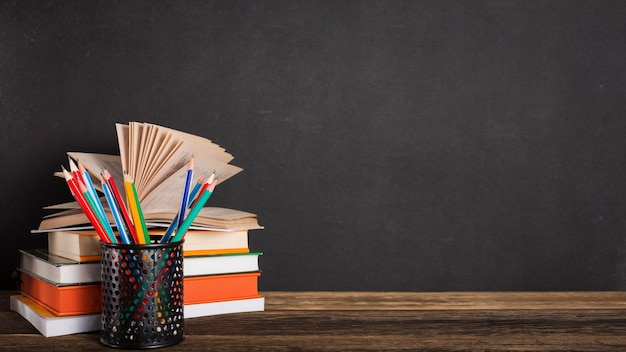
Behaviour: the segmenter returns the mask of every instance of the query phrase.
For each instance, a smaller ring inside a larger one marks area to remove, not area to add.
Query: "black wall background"
[[[43,206],[71,200],[64,182],[51,175],[67,162],[66,151],[118,153],[114,126],[115,122],[146,121],[204,136],[225,147],[245,171],[218,187],[209,204],[256,212],[265,229],[251,232],[251,249],[263,252],[261,290],[626,290],[626,116],[626,1],[59,1],[1,0],[0,5],[0,214],[2,227],[1,288],[15,288],[11,275],[16,266],[18,249],[45,246],[45,236],[29,233],[41,220]]]

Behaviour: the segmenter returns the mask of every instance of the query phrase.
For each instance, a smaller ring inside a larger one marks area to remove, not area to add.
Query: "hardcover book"
[[[69,316],[59,316],[55,315],[36,302],[22,295],[12,295],[10,298],[10,309],[16,312],[30,323],[45,337],[50,337],[97,331],[101,330],[101,313]],[[185,319],[197,318],[207,316],[260,311],[264,311],[264,297],[257,298],[227,301],[196,304],[184,304],[184,313]]]
[[[12,295],[10,298],[10,309],[16,312],[28,321],[45,337],[50,337],[96,331],[101,329],[100,313],[94,314],[66,316],[62,317],[54,314],[36,302],[23,295]]]
[[[101,312],[101,283],[78,285],[56,285],[32,274],[20,271],[20,293],[38,303],[57,316],[64,316],[88,314]]]
[[[101,283],[81,285],[56,285],[32,274],[21,271],[20,276],[21,281],[20,288],[20,293],[38,303],[57,316],[65,316],[95,313],[101,312]],[[183,277],[184,304],[194,304],[254,298],[262,297],[258,291],[258,279],[260,272],[245,273]]]
[[[45,280],[56,285],[73,285],[89,283],[96,283],[101,281],[101,261],[91,262],[81,262],[51,254],[46,249],[27,249],[19,251],[20,257],[19,270]],[[250,272],[259,271],[259,258],[263,253],[257,252],[249,253],[208,255],[202,256],[188,256],[184,258],[183,276],[198,276]]]
[[[259,257],[263,254],[259,252],[250,252],[250,253],[216,255],[198,256],[194,256],[184,257],[184,261],[183,270],[184,276],[201,276],[238,273],[252,272],[256,272],[260,270],[259,265]]]
[[[101,265],[98,256],[98,261],[86,262],[82,262],[51,254],[45,249],[26,249],[19,251],[20,260],[19,269],[25,271],[35,274],[37,276],[45,278],[49,281],[59,284],[70,284],[99,282],[101,279]]]
[[[55,255],[71,259],[80,262],[91,262],[100,261],[101,253],[100,240],[98,234],[94,231],[52,231],[48,233],[48,252]]]
[[[183,250],[185,256],[197,256],[217,254],[224,254],[249,253],[249,232],[246,230],[224,231],[220,230],[188,230],[184,238]],[[81,262],[100,261],[101,250],[100,239],[95,231],[59,230],[48,232],[48,252],[55,255]],[[158,238],[163,232],[163,230],[155,230],[151,232]]]
[[[205,303],[219,301],[254,298],[260,297],[258,290],[258,279],[261,272],[255,272],[251,273],[245,273],[188,277],[184,277],[184,298],[185,304],[190,304]]]

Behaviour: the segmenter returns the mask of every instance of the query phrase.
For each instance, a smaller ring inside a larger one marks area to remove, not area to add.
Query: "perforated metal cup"
[[[102,313],[101,317],[102,329],[100,341],[107,346],[128,349],[140,349],[170,346],[181,342],[184,338],[183,266],[182,241],[177,243],[133,245],[101,243],[102,255],[101,263],[102,295]]]

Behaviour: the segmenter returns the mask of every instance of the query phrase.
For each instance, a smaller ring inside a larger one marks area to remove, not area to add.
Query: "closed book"
[[[256,298],[260,297],[258,290],[258,279],[261,272],[253,272],[251,273],[246,273],[189,277],[184,277],[184,300],[185,304],[192,304],[205,303],[219,301],[243,299]]]
[[[55,255],[60,256],[81,262],[98,261],[100,260],[101,252],[100,241],[99,237],[95,231],[52,231],[48,233],[48,252]]]
[[[36,302],[22,295],[12,295],[10,298],[10,309],[16,312],[29,322],[45,337],[49,337],[97,331],[101,330],[101,313],[59,317]],[[195,304],[184,304],[184,313],[185,319],[217,315],[260,311],[264,311],[264,297],[257,298],[237,300]]]
[[[249,252],[249,243],[248,238],[249,234],[247,230],[224,231],[206,230],[188,230],[184,237],[183,251],[185,256],[200,255],[203,253],[209,254],[232,253],[242,253]]]
[[[100,282],[101,278],[101,265],[99,261],[95,262],[82,262],[51,254],[45,249],[25,249],[19,251],[20,263],[20,269],[34,274],[54,283],[61,284],[70,284]]]
[[[81,285],[56,285],[22,270],[20,274],[21,282],[19,292],[43,306],[57,316],[64,316],[97,313],[101,312],[101,283]],[[260,272],[184,277],[183,284],[184,304],[193,304],[242,299],[256,298],[260,297],[258,290],[258,279]]]
[[[188,230],[185,236],[183,246],[184,256],[199,256],[221,254],[230,254],[249,253],[248,230],[221,231],[215,230]],[[60,230],[48,232],[48,252],[55,255],[82,262],[95,261],[99,261],[101,253],[100,240],[96,232],[92,231],[83,231]],[[162,229],[150,231],[154,238],[158,238],[165,232]]]
[[[65,285],[71,285],[101,282],[101,262],[80,262],[70,259],[50,254],[46,249],[26,249],[20,251],[20,270],[44,279],[52,284]],[[259,271],[259,257],[263,254],[255,251],[250,253],[196,256],[184,257],[184,276],[197,276],[235,273]]]
[[[183,270],[184,276],[198,276],[222,274],[249,272],[259,271],[259,257],[263,253],[254,252],[249,253],[200,256],[194,256],[184,257],[184,261]]]
[[[57,316],[62,316],[77,315],[101,312],[101,287],[100,283],[79,285],[60,285],[45,281],[44,279],[22,270],[20,273],[20,292],[24,295],[40,304]]]
[[[222,301],[196,304],[184,304],[184,313],[185,319],[216,315],[249,312],[264,311],[265,305],[265,297],[258,297],[254,298]]]
[[[50,337],[96,331],[101,329],[100,313],[95,314],[77,315],[60,317],[54,314],[41,305],[25,296],[21,295],[12,295],[10,298],[10,309],[16,312],[29,322],[45,337]]]

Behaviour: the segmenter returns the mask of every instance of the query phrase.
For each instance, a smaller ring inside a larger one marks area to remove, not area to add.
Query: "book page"
[[[173,211],[175,213],[179,210],[185,183],[187,171],[187,163],[183,163],[180,168],[169,177],[159,184],[140,200],[144,213],[153,212],[164,212]],[[215,172],[215,180],[217,185],[227,179],[242,171],[239,167],[225,163],[217,162],[213,160],[209,161],[210,166],[207,166],[207,162],[201,163],[199,159],[194,159],[194,172],[193,177],[194,185],[198,178],[202,176],[208,177]]]
[[[221,147],[217,144],[206,138],[196,135],[157,125],[153,125],[162,130],[173,134],[178,140],[183,140],[190,150],[202,150],[202,152],[214,159],[223,162],[228,163],[234,159],[234,158],[231,154],[226,152],[224,148]]]
[[[140,174],[140,179],[136,180],[137,186],[141,188],[147,181],[150,177],[150,171],[154,166],[155,159],[160,149],[163,147],[161,143],[162,143],[164,139],[162,135],[158,133],[157,129],[148,126],[145,142],[144,141],[142,160],[141,162],[142,166]]]
[[[172,139],[179,142],[174,153],[169,156],[149,180],[138,189],[139,198],[142,199],[155,190],[162,183],[179,170],[187,165],[192,157],[194,158],[194,173],[209,175],[215,172],[218,184],[242,171],[239,167],[227,163],[234,158],[222,148],[207,139],[182,132],[158,126],[162,131],[167,131],[172,135]]]
[[[143,174],[147,167],[148,151],[148,141],[150,134],[150,130],[149,126],[142,124],[141,130],[140,134],[142,135],[138,136],[139,141],[137,153],[137,158],[135,162],[135,174],[133,177],[136,184],[139,184],[143,177]]]
[[[77,161],[81,162],[89,173],[94,183],[94,188],[95,188],[102,192],[102,190],[99,177],[104,169],[107,169],[111,175],[120,193],[123,194],[123,187],[118,186],[123,184],[123,176],[120,156],[114,155],[92,153],[76,152],[67,152],[67,155]]]
[[[128,170],[128,152],[129,130],[128,125],[121,124],[117,123],[116,125],[116,129],[121,161],[121,170]],[[114,180],[117,182],[117,179]]]
[[[164,139],[162,145],[159,149],[154,157],[153,161],[146,172],[145,182],[142,186],[142,190],[148,190],[150,186],[149,185],[155,183],[154,179],[160,170],[164,168],[168,161],[174,156],[176,151],[182,146],[183,142],[182,140],[174,140],[173,136],[169,133],[163,132],[159,132],[159,135],[163,135]]]
[[[129,125],[129,168],[130,169],[126,170],[133,180],[133,181],[137,178],[136,169],[137,164],[140,145],[142,125],[141,123],[131,122]]]

